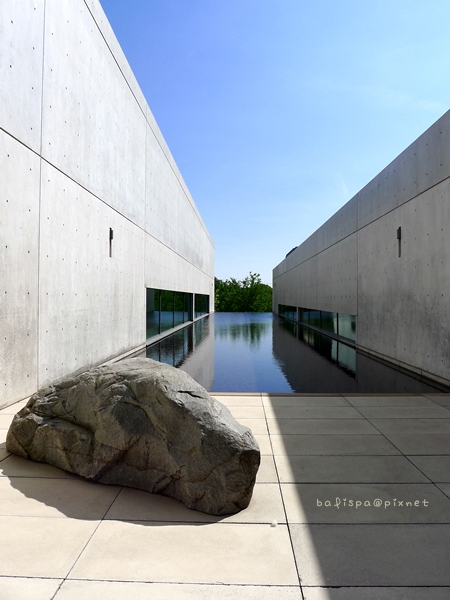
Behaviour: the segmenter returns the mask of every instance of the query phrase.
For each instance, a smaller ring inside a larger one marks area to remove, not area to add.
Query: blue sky
[[[450,107],[450,2],[431,0],[229,0],[100,0],[107,16],[214,241],[217,278],[244,278],[250,271],[260,273],[263,281],[272,284],[272,270],[291,248],[301,243],[398,155]]]

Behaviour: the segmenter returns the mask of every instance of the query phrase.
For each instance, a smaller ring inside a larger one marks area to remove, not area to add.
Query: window
[[[297,321],[297,311],[296,307],[287,305],[279,305],[279,315],[284,317],[285,318]]]
[[[177,292],[166,290],[147,288],[146,293],[146,335],[147,339],[158,335],[192,321],[194,317],[193,312],[193,294],[185,292]],[[195,294],[195,318],[203,316],[209,313],[209,295]]]
[[[299,323],[316,328],[322,331],[326,334],[328,332],[331,334],[340,336],[356,342],[356,316],[343,313],[337,313],[329,311],[324,311],[301,307],[298,309]],[[279,315],[285,318],[296,320],[296,308],[284,305],[279,305]]]
[[[209,313],[209,296],[202,294],[195,294],[195,318],[205,315]]]

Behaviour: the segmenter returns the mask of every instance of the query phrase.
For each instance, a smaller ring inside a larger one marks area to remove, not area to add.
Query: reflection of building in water
[[[347,345],[313,330],[300,326],[298,328],[298,337],[331,362],[348,373],[351,377],[355,377],[356,367],[356,352],[354,348]],[[294,324],[291,324],[294,328],[298,327]]]
[[[207,389],[211,389],[214,378],[214,320],[208,317],[195,322],[186,327],[150,346],[146,350],[145,356],[181,369],[186,372],[201,385]]]
[[[293,390],[300,393],[335,393],[344,392],[349,393],[357,391],[357,382],[355,378],[356,362],[355,349],[348,347],[342,348],[343,344],[314,331],[305,329],[292,322],[276,319],[273,325],[273,351],[285,376]]]
[[[437,392],[436,388],[409,375],[359,353],[352,347],[315,331],[284,319],[275,319],[273,326],[273,352],[285,376],[293,390],[300,393],[410,393]]]

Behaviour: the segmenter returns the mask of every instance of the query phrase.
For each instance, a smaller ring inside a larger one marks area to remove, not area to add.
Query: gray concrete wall
[[[210,236],[98,1],[92,0],[13,0],[0,4],[0,169],[2,184],[0,191],[1,272],[0,313],[0,406],[30,395],[39,387],[70,373],[78,372],[145,344],[145,287],[151,287],[213,295],[214,248]],[[109,254],[109,229],[113,228],[112,258]]]
[[[354,197],[273,270],[274,300],[273,311],[278,312],[278,304],[284,304],[357,315],[357,347],[367,352],[442,383],[450,386],[450,112],[447,112]],[[397,230],[400,226],[402,234],[400,258],[398,254]]]

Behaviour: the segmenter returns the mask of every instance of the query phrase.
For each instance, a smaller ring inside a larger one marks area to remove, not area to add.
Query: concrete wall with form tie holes
[[[68,374],[79,372],[146,344],[146,287],[213,295],[215,247],[100,5],[96,0],[22,0],[1,3],[0,10],[0,244],[0,407],[30,395],[40,387]]]
[[[356,347],[368,353],[439,383],[450,386],[450,111],[445,114],[313,234],[286,257],[273,271],[274,298],[273,310],[278,314],[279,304],[356,315]]]

